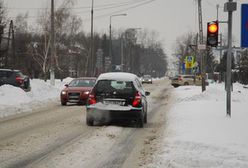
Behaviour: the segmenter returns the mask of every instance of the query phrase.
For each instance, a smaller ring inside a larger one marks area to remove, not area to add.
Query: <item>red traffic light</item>
[[[208,22],[207,25],[207,46],[216,47],[218,46],[218,34],[219,28],[218,21],[211,21],[213,22]]]
[[[214,23],[211,24],[211,22],[208,26],[208,30],[210,33],[214,33],[218,32],[218,25],[215,21]]]

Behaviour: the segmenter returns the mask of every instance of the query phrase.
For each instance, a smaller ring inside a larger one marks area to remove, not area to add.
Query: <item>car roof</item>
[[[177,76],[195,76],[193,75],[187,74],[189,75],[184,74],[181,74]]]
[[[135,81],[136,78],[137,80],[137,76],[135,74],[123,72],[108,72],[110,73],[106,73],[100,74],[100,75],[97,80],[110,80],[125,81]]]
[[[75,80],[80,79],[83,80],[96,80],[98,78],[94,77],[80,77],[72,79]]]
[[[9,69],[0,69],[0,71],[10,71],[19,72],[21,70]]]

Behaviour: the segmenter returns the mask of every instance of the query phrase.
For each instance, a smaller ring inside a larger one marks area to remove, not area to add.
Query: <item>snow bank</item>
[[[42,80],[36,79],[30,80],[31,84],[31,90],[30,92],[26,92],[21,89],[20,88],[9,85],[4,85],[0,87],[0,118],[19,113],[32,111],[30,110],[40,107],[46,103],[54,101],[58,101],[61,89],[63,88],[65,84],[69,83],[72,79],[73,78],[67,78],[62,81],[58,80],[55,81],[55,86],[51,86],[49,81],[45,82]]]
[[[201,91],[201,87],[193,86],[180,87],[173,90],[176,101],[167,115],[168,119],[165,121],[168,121],[165,133],[164,141],[162,145],[163,147],[159,154],[154,159],[154,163],[147,167],[176,167],[174,168],[189,167],[221,167],[225,168],[232,167],[248,167],[248,130],[247,132],[248,124],[248,102],[248,89],[243,88],[243,86],[239,84],[234,84],[232,95],[232,114],[231,118],[226,116],[226,93],[223,84],[211,84],[203,94]]]

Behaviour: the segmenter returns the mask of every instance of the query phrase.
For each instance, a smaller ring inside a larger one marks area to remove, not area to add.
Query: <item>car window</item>
[[[151,78],[151,76],[149,75],[145,75],[142,77],[147,78]]]
[[[99,82],[98,80],[97,86],[96,84],[95,91],[98,93],[110,93],[115,91],[119,93],[133,93],[134,91],[135,90],[133,85],[131,81],[124,81],[108,80],[100,80]]]
[[[191,76],[184,76],[185,79],[193,79],[195,77]]]
[[[136,81],[138,88],[142,89],[142,85],[138,79],[134,80]]]
[[[7,78],[11,77],[13,73],[14,72],[8,71],[0,71],[0,78],[5,78],[3,77]]]
[[[16,72],[16,77],[24,77],[24,75],[19,71]]]
[[[69,87],[93,87],[95,83],[95,80],[89,79],[78,79],[74,80],[69,83]]]

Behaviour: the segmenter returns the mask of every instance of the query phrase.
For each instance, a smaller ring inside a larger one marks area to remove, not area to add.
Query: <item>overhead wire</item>
[[[132,0],[128,1],[127,1],[119,3],[112,3],[101,5],[97,5],[93,6],[97,9],[98,8],[104,7],[104,8],[106,7],[115,6],[128,4],[137,3],[137,1]],[[10,7],[6,7],[6,9],[13,10],[45,10],[49,9],[49,7],[39,8],[22,8]],[[91,9],[91,6],[81,6],[77,7],[71,7],[65,9]],[[58,8],[54,8],[57,9],[61,9],[60,7],[56,7]],[[138,0],[139,1],[146,1],[144,0]]]
[[[122,9],[107,13],[108,14],[99,15],[94,17],[94,20],[96,20],[104,18],[120,12],[124,12],[132,9],[137,8],[139,7],[153,2],[157,0],[140,0],[135,2],[131,1],[127,1],[130,2],[134,2],[127,5],[122,4],[124,3],[119,4],[118,7],[129,6],[130,6],[130,7]],[[28,16],[26,17],[23,18],[34,19],[41,18],[44,16]],[[96,10],[98,11],[110,9],[115,8],[117,8],[117,6],[113,7],[108,7]],[[74,14],[78,15],[83,13],[87,13],[84,11],[80,12],[76,12],[76,14],[74,11]],[[87,22],[91,20],[90,18],[87,18],[82,20],[85,22]],[[8,18],[13,18],[13,19],[17,17],[10,17]]]
[[[119,10],[109,13],[102,15],[96,16],[95,19],[103,18],[104,17],[119,13],[120,12],[124,12],[129,10],[132,9],[145,5],[155,1],[157,0],[148,0],[148,1],[135,5],[128,8],[123,9]]]
[[[121,3],[114,3],[102,5],[97,5],[99,6],[94,7],[94,11],[102,11],[115,8],[120,8],[120,7],[133,5],[141,2],[148,1],[146,0],[137,0],[135,1],[131,0],[133,1],[128,1]],[[77,15],[78,14],[88,13],[92,10],[86,10],[82,11],[75,12],[73,13]],[[40,18],[40,16],[26,16],[28,17],[24,17],[27,18]],[[41,9],[46,9],[46,10],[49,8],[38,8]],[[62,8],[56,8],[59,9],[64,9]],[[68,9],[73,9],[71,8],[65,8]],[[8,17],[11,18],[16,18],[14,17]],[[33,8],[34,9],[39,9],[37,8]],[[27,9],[31,9],[31,8],[27,8]],[[101,7],[103,8],[98,8]],[[81,8],[76,8],[79,9]],[[24,9],[23,7],[22,9]],[[76,9],[75,7],[74,9]]]
[[[133,5],[144,1],[148,1],[146,0],[138,0],[140,1],[136,1],[132,3],[126,4],[122,4],[114,6],[111,6],[103,8],[94,8],[94,11],[102,11],[115,8],[120,8],[120,7]],[[77,14],[86,13],[90,12],[92,10],[88,10],[86,11],[76,12]]]

